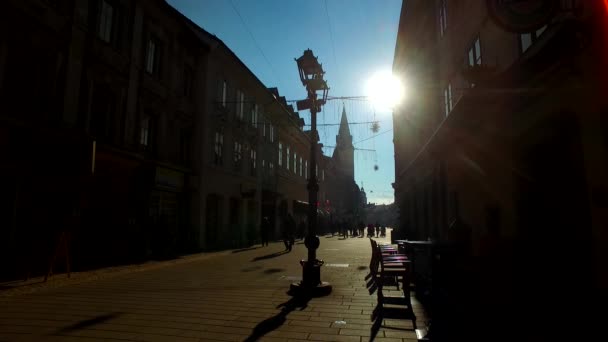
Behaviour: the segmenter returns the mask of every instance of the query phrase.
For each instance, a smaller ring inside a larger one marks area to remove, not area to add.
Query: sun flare
[[[389,71],[380,71],[376,73],[368,80],[366,88],[366,94],[368,95],[375,106],[381,109],[392,109],[403,101],[405,89],[400,79],[396,77]]]

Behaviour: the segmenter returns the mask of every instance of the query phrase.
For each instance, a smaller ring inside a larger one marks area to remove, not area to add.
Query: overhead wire
[[[333,37],[333,31],[330,18],[328,9],[327,0],[324,1],[325,6],[325,10],[329,29],[329,34],[332,50],[334,62],[334,64],[336,67],[336,69],[339,69],[339,65],[337,62],[336,54],[335,49],[335,45]],[[341,74],[340,70],[337,70],[339,75],[341,75]]]
[[[279,76],[259,45],[253,34],[244,20],[244,19],[238,10],[233,1],[234,0],[230,0],[230,3],[232,7],[238,16],[241,22],[250,36],[256,47],[259,51],[270,68],[277,81],[282,84],[282,82]]]
[[[372,139],[376,137],[392,131],[393,131],[392,127],[391,129],[389,129],[379,133],[367,138],[358,141],[353,143],[353,145],[356,144]]]

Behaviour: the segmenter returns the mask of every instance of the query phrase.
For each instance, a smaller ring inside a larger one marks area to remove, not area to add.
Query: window
[[[258,117],[258,105],[256,104],[254,104],[253,108],[252,106],[251,117],[251,124],[253,127],[257,127]]]
[[[439,11],[439,16],[440,36],[442,37],[444,36],[447,29],[447,0],[440,0]]]
[[[291,147],[287,146],[286,151],[286,169],[289,170],[290,166],[290,148]]]
[[[299,164],[299,175],[302,176],[303,176],[303,172],[302,157],[300,157]]]
[[[243,92],[239,90],[238,92],[237,90],[237,119],[242,120],[243,120],[244,110],[244,106],[245,96]]]
[[[481,53],[480,45],[480,41],[479,37],[477,37],[468,52],[468,65],[471,66],[480,65],[482,64]]]
[[[445,112],[445,116],[449,115],[449,114],[453,108],[452,88],[451,83],[448,83],[448,85],[444,90],[444,100]]]
[[[324,181],[325,180],[325,176],[324,169],[322,171],[322,179],[320,180]]]
[[[278,161],[278,165],[279,167],[282,166],[283,149],[283,146],[281,142],[279,142],[279,148]]]
[[[242,144],[239,142],[235,141],[234,143],[233,154],[234,167],[235,171],[240,171],[241,167],[242,155]]]
[[[274,164],[271,162],[269,162],[269,171],[271,175],[274,174]]]
[[[193,73],[192,69],[189,65],[185,65],[184,67],[183,74],[183,96],[189,98],[191,97],[192,93],[193,77]]]
[[[262,124],[263,131],[262,129],[263,133],[263,136],[265,139],[266,135],[266,124],[264,121]]]
[[[529,33],[520,34],[520,44],[521,52],[523,53],[529,49],[539,38],[544,32],[546,30],[547,26],[546,25],[533,32]]]
[[[105,42],[110,43],[112,38],[113,23],[115,19],[116,14],[115,9],[108,1],[103,0],[101,1],[98,33],[98,37]]]
[[[271,143],[274,142],[274,134],[275,130],[274,126],[270,124],[269,126],[270,134],[270,141]]]
[[[227,83],[224,79],[222,82],[221,89],[221,101],[222,107],[226,108],[227,90]]]
[[[150,117],[146,117],[141,120],[140,127],[140,145],[147,146],[149,145],[150,122]]]
[[[297,174],[297,154],[294,150],[293,157],[293,168],[294,174]]]
[[[257,152],[255,149],[256,148],[252,148],[250,152],[250,172],[251,176],[256,176]]]
[[[319,164],[315,165],[315,177],[319,178],[318,177],[318,165]]]
[[[160,44],[159,40],[155,37],[151,36],[148,41],[147,51],[146,52],[146,56],[145,69],[148,74],[154,75],[158,75],[159,71],[160,57]]]
[[[215,157],[214,161],[215,165],[222,165],[223,163],[223,139],[224,141],[223,133],[217,132],[215,134],[215,138],[214,151]]]
[[[308,179],[308,163],[306,159],[305,164],[304,170],[305,174],[305,178]]]

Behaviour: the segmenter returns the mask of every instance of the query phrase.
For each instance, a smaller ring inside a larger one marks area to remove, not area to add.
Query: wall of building
[[[599,44],[605,41],[605,30],[600,29],[605,22],[606,12],[600,2],[574,2],[580,8],[576,11],[562,10],[545,29],[531,34],[534,38],[531,45],[524,49],[521,43],[522,35],[502,30],[488,15],[485,1],[434,1],[435,18],[439,17],[442,4],[447,3],[447,27],[443,35],[438,21],[428,20],[434,10],[415,1],[404,3],[396,48],[394,70],[407,80],[411,69],[434,70],[426,80],[437,87],[435,93],[425,93],[426,100],[416,97],[394,113],[396,174],[395,195],[400,212],[400,227],[408,239],[432,238],[442,242],[465,242],[470,245],[471,263],[470,287],[480,286],[480,302],[496,299],[492,291],[505,291],[513,294],[505,302],[504,313],[534,297],[535,309],[551,318],[555,313],[550,297],[562,291],[573,291],[586,300],[606,299],[606,272],[597,267],[602,257],[606,240],[599,227],[606,224],[602,201],[590,194],[605,188],[597,173],[606,167],[606,148],[599,127],[603,127],[598,118],[603,111],[605,98],[596,91],[606,88],[601,80],[606,71],[600,64],[607,52]],[[483,72],[473,79],[466,65],[469,50],[474,43],[479,36]],[[450,225],[457,217],[469,230],[470,235],[456,237]],[[445,88],[452,82],[452,106],[445,115]],[[436,39],[416,38],[418,30],[436,31]],[[566,245],[568,260],[556,265],[551,260],[562,252]],[[577,284],[565,287],[560,269],[570,269],[568,278]],[[421,146],[417,140],[420,131],[434,131]],[[420,55],[437,57],[429,64],[415,63]],[[577,308],[576,304],[569,302],[567,310]],[[527,278],[523,288],[516,283]],[[425,106],[427,102],[436,101],[436,106]],[[397,128],[405,117],[408,124]],[[522,315],[522,320],[533,319],[528,315]]]
[[[193,248],[188,209],[191,193],[188,187],[192,157],[192,131],[197,104],[193,96],[195,82],[185,83],[185,66],[191,68],[193,79],[200,70],[195,63],[205,49],[182,22],[183,18],[170,10],[164,1],[106,1],[69,1],[10,1],[3,5],[0,69],[2,125],[8,139],[3,142],[3,165],[15,165],[10,172],[21,174],[23,179],[19,182],[28,186],[11,194],[11,229],[5,234],[17,249],[12,255],[32,259],[32,267],[43,267],[54,240],[55,228],[73,230],[74,267],[81,267],[120,262],[155,256],[166,256]],[[43,204],[29,199],[47,193],[55,198],[53,208],[36,234],[30,233],[33,226],[25,217],[43,209]],[[152,73],[146,72],[147,44],[152,33],[157,37],[156,63]],[[34,170],[49,168],[29,146],[43,146],[55,171],[47,173],[48,177],[35,176]],[[103,30],[100,18],[103,5],[112,6],[113,18]],[[150,116],[143,139],[143,118]],[[22,161],[15,163],[11,161],[17,154]],[[31,108],[26,104],[41,104],[40,108]],[[61,188],[53,189],[50,184],[61,184]],[[44,252],[31,255],[37,249]],[[14,134],[21,131],[21,138]],[[13,75],[13,71],[24,71]]]

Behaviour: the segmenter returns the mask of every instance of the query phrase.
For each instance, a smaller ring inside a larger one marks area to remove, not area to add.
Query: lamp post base
[[[297,283],[292,283],[289,290],[295,294],[314,296],[321,296],[328,295],[332,290],[332,286],[327,282],[322,282],[320,279],[320,270],[324,262],[320,260],[316,260],[312,264],[305,260],[301,260],[300,263],[303,269],[303,277],[301,282]]]
[[[302,282],[297,283],[292,283],[290,286],[290,292],[296,295],[303,295],[313,297],[318,297],[325,296],[330,294],[332,290],[332,286],[327,282],[322,282],[315,286],[307,286]]]

